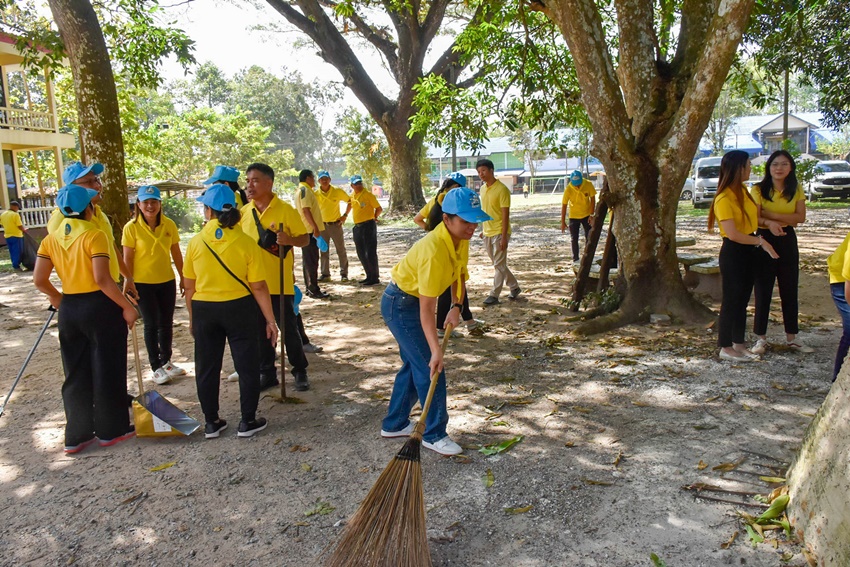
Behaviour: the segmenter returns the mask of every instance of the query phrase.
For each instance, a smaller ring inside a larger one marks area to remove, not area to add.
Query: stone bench
[[[704,293],[716,300],[722,299],[722,287],[719,263],[718,259],[712,259],[708,261],[689,265],[686,265],[686,273],[683,279],[685,285],[695,293]]]

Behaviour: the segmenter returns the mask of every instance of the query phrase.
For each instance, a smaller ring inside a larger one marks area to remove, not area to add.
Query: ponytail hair
[[[220,211],[209,208],[213,217],[217,218],[222,228],[231,228],[239,223],[241,219],[241,214],[238,208],[226,205],[224,210]]]
[[[233,191],[241,197],[243,204],[248,204],[249,201],[245,192],[239,185],[236,181],[227,181],[223,183],[229,186]]]
[[[443,211],[439,197],[446,194],[450,189],[461,186],[457,182],[447,177],[443,182],[437,194],[435,195],[433,204],[428,216],[427,223],[428,231],[434,230],[443,220]]]

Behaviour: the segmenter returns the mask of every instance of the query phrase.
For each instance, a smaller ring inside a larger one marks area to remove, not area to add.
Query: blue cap
[[[99,176],[104,170],[103,164],[95,163],[89,166],[77,161],[68,165],[65,169],[62,175],[63,182],[67,185],[73,184],[73,182],[91,172]]]
[[[583,174],[578,170],[574,170],[570,175],[570,181],[575,187],[581,184],[583,180]]]
[[[69,184],[62,188],[58,193],[56,197],[56,204],[62,214],[67,217],[77,215],[83,212],[98,193],[97,191],[72,184]]]
[[[354,175],[350,177],[350,184],[353,185],[364,182],[363,181],[362,176],[358,175]]]
[[[236,206],[234,191],[228,186],[221,184],[215,184],[211,186],[200,196],[195,199],[213,210],[218,211],[230,210]]]
[[[325,170],[318,170],[316,179],[320,179],[326,177],[330,179],[330,174]]]
[[[467,183],[466,176],[458,172],[452,172],[446,177],[457,183],[462,187],[466,187]]]
[[[157,186],[150,185],[146,185],[139,188],[137,192],[137,200],[141,202],[147,200],[154,199],[161,202],[161,193]]]
[[[232,182],[236,182],[240,175],[240,171],[234,167],[223,165],[217,165],[214,170],[212,176],[203,182],[204,185],[208,185],[218,181]]]
[[[446,195],[443,201],[442,208],[443,212],[460,216],[464,220],[471,223],[479,223],[491,220],[493,218],[482,210],[479,195],[474,191],[466,187],[458,187],[450,190]]]

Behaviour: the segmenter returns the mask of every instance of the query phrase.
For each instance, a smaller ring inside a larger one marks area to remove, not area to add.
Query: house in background
[[[768,155],[782,147],[784,113],[772,115],[745,116],[737,118],[728,130],[724,143],[724,151],[739,150],[747,151],[751,156]],[[818,112],[788,112],[788,127],[789,139],[794,142],[801,153],[823,158],[822,152],[818,151],[818,144],[832,142],[836,132],[821,125],[822,115]],[[712,152],[712,144],[704,137],[700,145],[700,157],[710,156]]]

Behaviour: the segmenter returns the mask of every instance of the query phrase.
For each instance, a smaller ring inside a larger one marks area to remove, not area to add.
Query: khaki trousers
[[[348,277],[348,260],[345,246],[342,222],[325,223],[325,230],[321,233],[323,237],[329,244],[333,241],[340,265],[340,276],[344,278]],[[330,277],[330,252],[320,252],[321,275]]]
[[[484,245],[495,269],[494,282],[490,295],[498,299],[503,286],[506,282],[510,290],[518,288],[518,283],[516,278],[507,266],[507,251],[500,248],[501,239],[501,235],[498,235],[490,237],[484,236]]]

